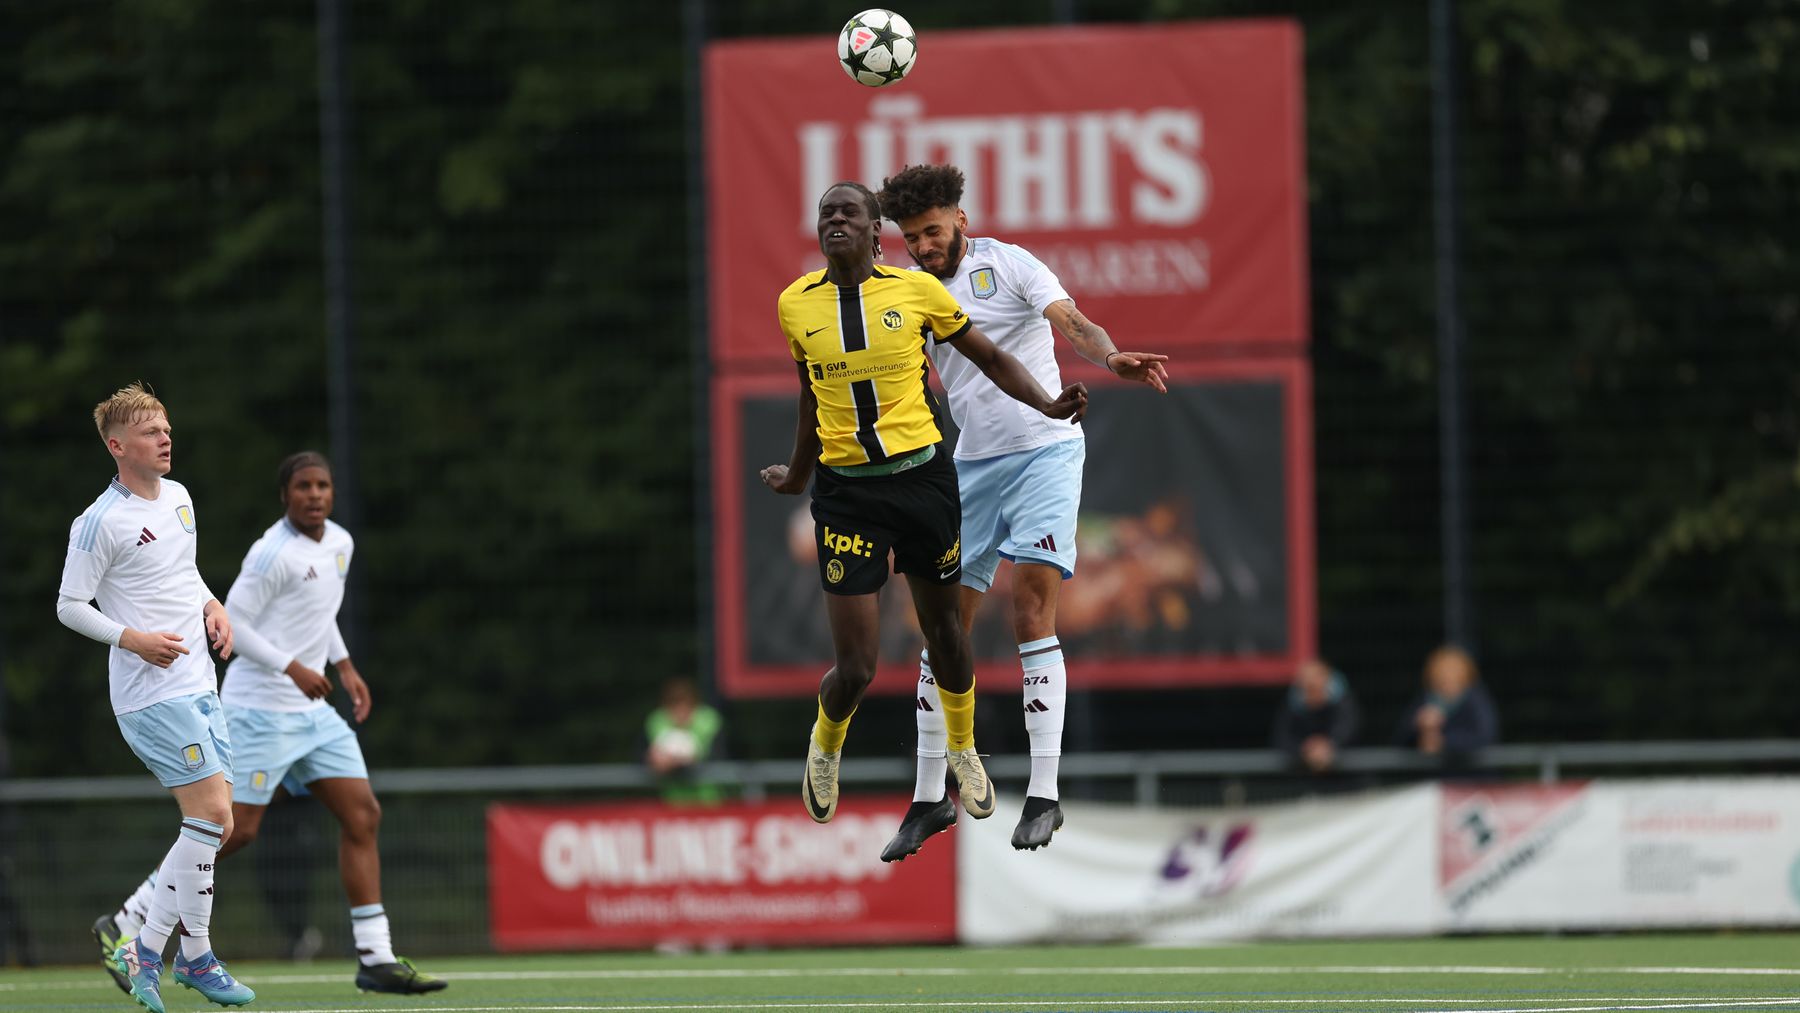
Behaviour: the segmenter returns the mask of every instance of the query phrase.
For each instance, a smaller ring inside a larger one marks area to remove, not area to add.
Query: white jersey
[[[322,537],[317,542],[294,527],[284,515],[252,545],[225,601],[236,631],[237,655],[228,667],[221,698],[227,706],[293,712],[328,706],[326,699],[308,699],[284,669],[295,659],[317,672],[349,656],[336,623],[355,546],[348,530],[327,519]]]
[[[156,500],[136,496],[115,478],[97,500],[72,524],[59,594],[81,602],[94,601],[106,618],[141,632],[166,632],[180,636],[188,654],[178,655],[168,668],[159,668],[115,644],[109,651],[110,698],[115,715],[135,711],[166,700],[218,689],[218,679],[208,648],[202,607],[214,597],[203,581],[196,566],[197,528],[192,499],[183,485],[164,477]]]
[[[979,329],[999,347],[1019,359],[1048,393],[1055,396],[1063,387],[1055,355],[1055,334],[1043,312],[1053,303],[1069,297],[1054,274],[1024,248],[989,238],[966,237],[967,249],[952,278],[941,279]],[[1053,443],[1084,438],[1080,425],[1048,418],[999,390],[971,361],[948,345],[927,346],[949,397],[951,413],[960,432],[954,456],[959,460],[972,460],[1037,449]]]

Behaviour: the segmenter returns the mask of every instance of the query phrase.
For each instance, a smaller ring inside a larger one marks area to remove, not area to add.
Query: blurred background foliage
[[[376,697],[364,744],[376,766],[631,760],[662,677],[695,671],[705,657],[700,606],[711,571],[694,533],[707,524],[693,463],[707,436],[697,426],[690,231],[682,11],[562,0],[349,4],[356,380],[359,519],[353,652]],[[1800,3],[1776,0],[1647,5],[1616,0],[1462,0],[1458,18],[1470,495],[1479,654],[1512,740],[1791,735],[1800,715],[1800,320]],[[178,477],[198,498],[203,574],[223,594],[251,540],[278,515],[273,466],[289,450],[327,444],[317,34],[313,4],[169,0],[0,5],[0,571],[4,719],[16,775],[136,772],[107,710],[101,649],[58,626],[52,613],[68,525],[110,474],[87,417],[93,403],[130,379],[150,380],[171,406]],[[907,0],[927,55],[931,30],[1009,24],[1286,16],[1304,26],[1312,267],[1321,646],[1365,700],[1369,741],[1384,741],[1441,630],[1426,5],[1378,1],[1114,0],[992,8]],[[1085,694],[1088,718],[1070,744],[1094,748],[1260,745],[1277,689]],[[823,60],[848,7],[779,0],[705,6],[710,36],[817,35]],[[729,739],[737,755],[791,755],[812,713],[806,700],[728,705]],[[876,700],[858,720],[870,752],[911,750],[911,712]],[[1021,748],[1005,699],[984,703],[984,748]]]

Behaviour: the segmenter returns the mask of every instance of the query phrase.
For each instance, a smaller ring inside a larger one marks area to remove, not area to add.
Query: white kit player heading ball
[[[960,433],[954,455],[962,504],[962,620],[966,631],[1003,558],[1012,562],[1013,624],[1023,673],[1025,718],[1032,758],[1027,797],[1011,841],[1016,850],[1036,850],[1063,824],[1057,785],[1067,681],[1061,646],[1055,631],[1055,607],[1061,582],[1075,575],[1076,527],[1086,446],[1080,426],[1031,415],[996,389],[972,364],[952,352],[931,350]],[[879,195],[883,215],[899,225],[908,251],[920,269],[936,276],[996,345],[1021,361],[1046,390],[1061,389],[1054,334],[1061,333],[1082,357],[1122,378],[1166,392],[1166,355],[1118,350],[1105,330],[1078,310],[1054,273],[1022,247],[966,234],[968,219],[961,207],[964,174],[953,165],[918,165],[887,178]],[[921,657],[915,802],[881,857],[894,862],[916,852],[931,835],[955,824],[955,809],[945,790],[945,732],[942,716],[929,708],[933,678],[928,654]]]

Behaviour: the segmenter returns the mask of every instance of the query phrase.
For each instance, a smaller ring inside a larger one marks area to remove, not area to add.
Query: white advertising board
[[[1154,810],[1065,801],[1066,824],[1047,849],[1021,854],[1010,847],[1011,821],[997,818],[979,824],[964,817],[957,829],[958,939],[975,943],[1092,940],[1125,940],[1174,943],[1265,936],[1405,935],[1429,933],[1436,926],[1437,836],[1430,831],[1439,812],[1437,787],[1424,784],[1399,790],[1237,809]]]
[[[1555,785],[1443,786],[1439,833],[1442,930],[1568,929],[1800,924],[1800,780],[1771,778],[1589,782]]]

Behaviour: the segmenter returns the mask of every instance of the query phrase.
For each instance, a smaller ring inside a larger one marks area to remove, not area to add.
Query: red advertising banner
[[[822,266],[815,229],[817,200],[833,182],[854,178],[874,188],[905,164],[949,161],[964,170],[970,232],[1022,245],[1052,268],[1085,313],[1130,347],[1176,351],[1251,346],[1294,353],[1308,336],[1300,29],[1290,21],[1253,20],[1131,26],[1059,27],[937,32],[919,24],[919,61],[906,81],[878,90],[857,85],[839,70],[830,33],[803,39],[726,41],[708,45],[704,66],[712,359],[716,367],[786,366],[789,354],[775,323],[775,298],[793,278]],[[903,245],[890,223],[884,245],[886,263],[911,266]]]
[[[874,799],[845,797],[832,823],[818,826],[800,811],[797,802],[671,808],[659,803],[563,806],[493,805],[487,815],[490,921],[494,944],[500,950],[641,948],[667,942],[701,945],[948,942],[956,938],[954,847],[927,848],[903,863],[883,864],[878,854],[903,817],[910,800],[898,796]]]

